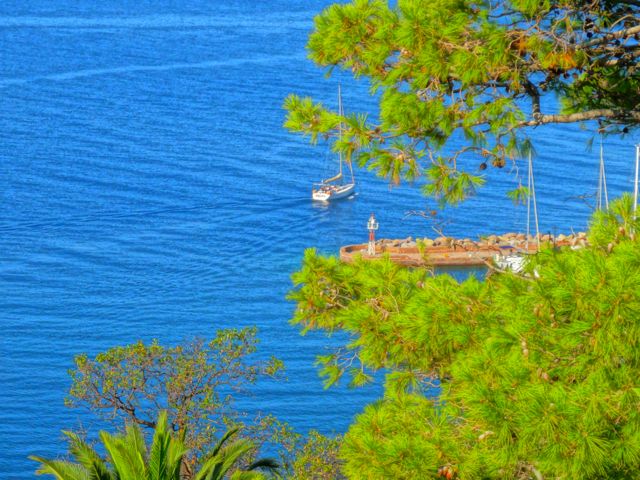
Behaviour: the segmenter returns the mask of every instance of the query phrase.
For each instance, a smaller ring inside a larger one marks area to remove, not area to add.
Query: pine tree
[[[448,275],[433,276],[425,269],[405,269],[385,259],[344,264],[332,257],[322,257],[312,250],[306,252],[302,269],[293,276],[297,287],[290,296],[298,303],[293,322],[306,330],[345,331],[351,336],[346,347],[320,359],[328,385],[347,376],[355,386],[372,380],[376,371],[386,372],[385,397],[365,409],[346,434],[341,454],[345,462],[344,472],[350,479],[505,478],[559,479],[640,478],[640,244],[640,222],[632,215],[629,195],[613,203],[610,211],[595,214],[589,232],[590,246],[576,250],[547,248],[529,260],[525,274],[496,274],[483,281],[472,277],[460,283]]]
[[[549,124],[595,121],[589,125],[608,134],[626,133],[640,123],[640,72],[636,66],[640,51],[640,3],[634,0],[584,2],[577,0],[400,0],[394,3],[381,0],[355,0],[350,3],[333,5],[317,16],[308,45],[311,59],[321,67],[342,69],[367,80],[379,100],[379,112],[351,115],[342,120],[343,135],[336,145],[348,158],[372,169],[392,183],[425,177],[424,192],[449,203],[460,202],[484,183],[484,177],[479,172],[491,165],[498,168],[532,149],[526,132],[532,127]],[[293,131],[310,135],[312,140],[335,135],[341,118],[311,99],[291,95],[284,104],[288,114],[285,126]],[[558,98],[561,112],[556,112]]]

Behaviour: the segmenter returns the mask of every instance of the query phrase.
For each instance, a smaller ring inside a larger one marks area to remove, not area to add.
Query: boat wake
[[[148,72],[167,71],[185,69],[204,69],[222,67],[229,67],[245,65],[269,65],[290,62],[293,60],[304,60],[304,55],[272,55],[270,56],[252,56],[245,58],[222,60],[217,60],[189,63],[175,63],[160,65],[131,65],[118,67],[99,69],[89,69],[58,73],[22,78],[12,78],[0,80],[0,87],[4,87],[27,84],[32,82],[47,81],[52,81],[56,82],[73,80],[86,77]]]

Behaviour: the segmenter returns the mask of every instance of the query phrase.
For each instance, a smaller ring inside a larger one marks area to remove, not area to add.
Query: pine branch
[[[628,121],[631,119],[640,123],[640,111],[635,110],[629,111],[609,109],[595,109],[587,111],[569,114],[546,114],[540,115],[533,119],[518,123],[517,127],[535,126],[543,124],[558,123],[571,123],[599,119],[607,119]]]
[[[590,40],[579,46],[578,48],[585,49],[598,45],[604,44],[612,40],[623,38],[627,38],[632,36],[637,33],[640,33],[640,25],[639,25],[622,30],[615,31],[598,38]]]

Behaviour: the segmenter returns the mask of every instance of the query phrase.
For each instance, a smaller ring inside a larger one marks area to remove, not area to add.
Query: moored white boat
[[[343,170],[343,160],[342,152],[339,153],[339,171],[335,176],[323,180],[319,183],[314,184],[312,190],[312,201],[328,202],[348,197],[352,195],[355,191],[355,182],[352,165],[350,161],[346,162],[349,168],[351,179],[350,183],[344,183]],[[339,114],[343,117],[343,111],[340,86],[338,91],[339,109]],[[342,124],[338,126],[339,132],[339,138],[342,139]]]
[[[354,193],[355,189],[355,183],[351,183],[339,185],[335,185],[324,183],[318,183],[320,184],[315,184],[312,190],[312,199],[316,201],[322,201],[326,202],[347,197]]]
[[[519,253],[521,254],[499,255],[495,255],[493,258],[495,264],[499,269],[507,271],[511,271],[515,273],[521,273],[524,268],[526,260],[525,254]]]

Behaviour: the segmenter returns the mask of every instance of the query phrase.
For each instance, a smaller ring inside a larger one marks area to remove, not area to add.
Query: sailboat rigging
[[[350,161],[346,162],[349,168],[351,181],[346,183],[343,174],[343,155],[341,150],[339,153],[339,169],[337,174],[329,178],[323,180],[319,183],[314,184],[312,190],[312,199],[315,201],[327,202],[347,197],[353,194],[355,190],[355,182],[352,165]],[[338,91],[339,114],[341,118],[344,114],[341,95],[341,89],[339,84]],[[339,140],[342,140],[342,120],[338,127]]]
[[[524,250],[519,252],[506,255],[499,254],[494,256],[494,263],[500,270],[509,270],[518,273],[523,272],[526,261],[526,255],[530,254],[529,240],[532,238],[531,233],[531,207],[533,204],[533,211],[536,234],[536,246],[535,251],[539,251],[541,243],[540,236],[537,205],[534,174],[533,169],[532,153],[529,150],[528,158],[527,193],[527,220]]]

